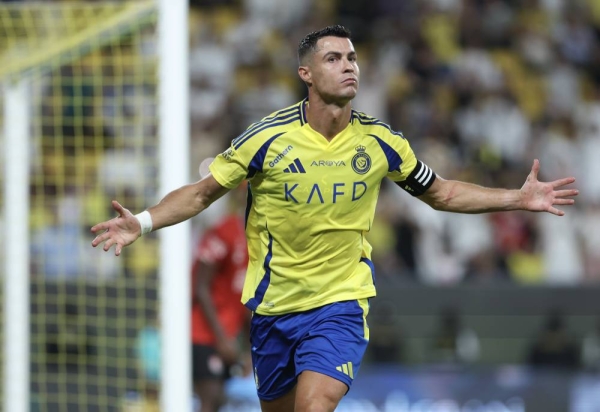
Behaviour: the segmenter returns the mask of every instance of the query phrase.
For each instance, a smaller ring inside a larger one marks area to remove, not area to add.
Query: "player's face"
[[[352,43],[348,38],[332,37],[320,38],[317,44],[317,51],[312,57],[309,67],[309,76],[314,92],[318,93],[326,102],[339,102],[350,101],[355,97],[358,90],[359,82],[359,68],[357,62],[357,56]]]

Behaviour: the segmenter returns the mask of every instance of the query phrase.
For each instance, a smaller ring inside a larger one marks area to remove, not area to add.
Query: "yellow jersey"
[[[246,226],[249,254],[249,263],[241,301],[251,310],[263,315],[276,315],[313,309],[333,302],[373,297],[376,293],[373,265],[371,261],[371,247],[364,237],[372,225],[381,182],[386,176],[396,182],[403,182],[419,163],[406,139],[381,121],[353,110],[348,126],[330,141],[314,130],[306,121],[305,100],[271,115],[252,125],[241,135],[235,139],[226,151],[218,155],[210,166],[210,171],[219,184],[227,188],[234,188],[247,178],[249,185]]]

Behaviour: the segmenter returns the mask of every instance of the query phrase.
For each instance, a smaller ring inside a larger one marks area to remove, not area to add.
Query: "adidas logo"
[[[340,365],[342,366],[338,366],[337,365],[336,370],[343,373],[348,376],[352,379],[354,378],[353,373],[353,369],[352,362],[348,362],[345,364]]]
[[[288,167],[283,170],[284,173],[306,173],[306,172],[299,158],[296,158]]]

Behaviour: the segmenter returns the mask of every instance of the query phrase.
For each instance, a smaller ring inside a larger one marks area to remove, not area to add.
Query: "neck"
[[[314,99],[310,96],[306,108],[307,120],[312,129],[324,136],[329,141],[346,128],[350,120],[351,112],[351,105],[349,101],[342,105],[333,104],[329,104],[320,99]]]

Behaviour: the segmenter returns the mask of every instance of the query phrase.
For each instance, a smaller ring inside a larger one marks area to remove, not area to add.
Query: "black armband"
[[[394,182],[404,190],[413,196],[420,196],[426,192],[436,179],[436,175],[431,168],[421,161],[417,160],[417,165],[407,178],[404,181]]]

